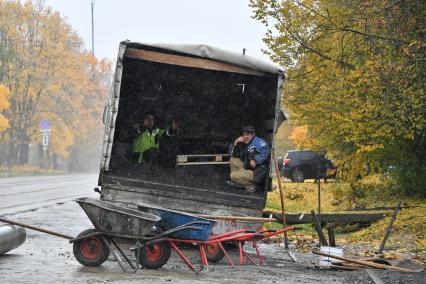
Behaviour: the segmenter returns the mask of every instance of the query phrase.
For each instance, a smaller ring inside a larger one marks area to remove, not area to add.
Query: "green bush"
[[[395,191],[394,188],[394,181],[390,178],[380,174],[376,174],[374,175],[366,176],[360,180],[347,184],[340,184],[335,186],[332,191],[334,199],[334,205],[342,209],[362,209],[372,205],[377,206],[380,204],[386,204],[388,201],[393,200],[392,196]]]
[[[426,165],[410,166],[409,168],[408,166],[397,167],[391,174],[392,179],[395,181],[395,185],[394,192],[398,194],[403,194],[404,196],[421,197],[426,197]]]

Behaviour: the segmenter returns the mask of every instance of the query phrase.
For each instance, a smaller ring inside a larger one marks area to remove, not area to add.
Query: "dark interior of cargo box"
[[[254,125],[256,134],[271,143],[275,108],[277,77],[272,75],[268,76],[260,76],[186,67],[128,58],[124,57],[123,62],[123,71],[120,95],[120,100],[110,164],[110,175],[125,177],[153,182],[187,187],[240,192],[245,195],[245,190],[228,184],[230,170],[229,165],[191,165],[175,166],[176,155],[213,154],[228,154],[230,144],[239,136],[244,125]],[[138,164],[132,160],[132,145],[138,134],[136,129],[146,113],[154,113],[156,126],[168,130],[172,119],[180,120],[181,126],[176,136],[160,139],[160,152],[170,153],[171,162],[164,165]]]

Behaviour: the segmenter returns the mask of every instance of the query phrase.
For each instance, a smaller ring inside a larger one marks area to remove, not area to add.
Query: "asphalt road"
[[[6,215],[35,209],[70,200],[84,196],[96,197],[98,195],[92,190],[97,184],[98,174],[69,174],[65,175],[33,176],[0,178],[0,215]]]

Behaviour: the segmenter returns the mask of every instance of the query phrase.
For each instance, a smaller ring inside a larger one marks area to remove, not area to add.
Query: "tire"
[[[78,262],[85,266],[89,266],[94,267],[99,266],[107,260],[111,251],[103,239],[99,236],[94,236],[73,242],[73,253],[75,257]],[[80,233],[77,237],[78,237],[98,232],[94,229],[89,229]]]
[[[303,171],[299,170],[298,168],[294,168],[291,173],[291,179],[293,182],[302,183],[303,183],[305,178],[304,179],[304,175]]]
[[[238,249],[238,241],[228,241],[230,242],[226,242],[225,245],[226,248],[229,249],[233,250]],[[243,248],[245,244],[245,241],[241,241],[240,241]]]
[[[222,251],[217,243],[209,245],[206,246],[206,252],[207,260],[213,262],[213,263],[217,263],[222,260],[225,255],[223,251]]]
[[[139,259],[139,263],[144,267],[148,269],[157,269],[165,265],[169,259],[171,254],[171,248],[167,242],[156,242],[146,246],[141,249]],[[137,251],[135,251],[135,255],[137,258]]]

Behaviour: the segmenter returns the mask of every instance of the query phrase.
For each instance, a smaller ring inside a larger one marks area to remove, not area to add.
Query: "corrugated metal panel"
[[[124,44],[120,44],[117,60],[115,73],[114,77],[113,88],[109,102],[109,113],[108,118],[105,124],[105,130],[103,146],[102,151],[102,155],[100,167],[101,170],[109,170],[110,159],[112,148],[115,130],[115,125],[118,112],[120,94],[121,82],[123,70],[123,66],[122,62],[126,47]]]

